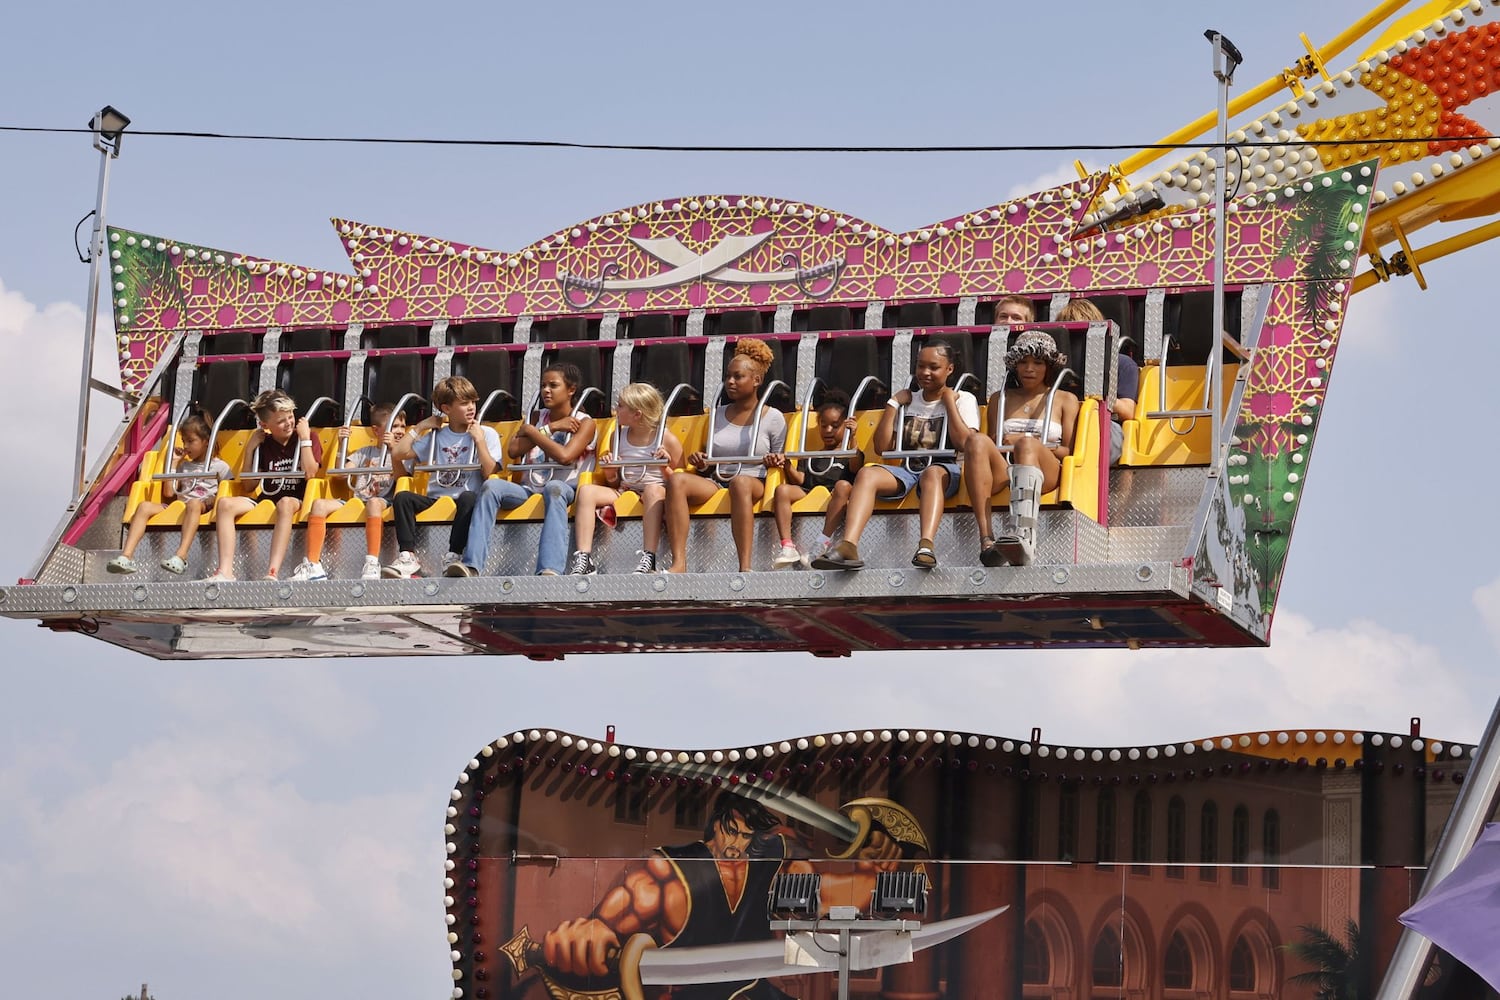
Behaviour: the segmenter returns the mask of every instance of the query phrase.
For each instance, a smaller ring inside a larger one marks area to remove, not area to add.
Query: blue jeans
[[[575,485],[559,481],[550,482],[541,488],[498,479],[489,479],[484,484],[474,509],[471,532],[463,554],[463,562],[483,573],[486,567],[488,549],[498,510],[513,510],[538,492],[544,495],[544,517],[536,566],[537,572],[549,570],[559,574],[563,573],[568,552],[569,534],[568,508],[576,493]]]

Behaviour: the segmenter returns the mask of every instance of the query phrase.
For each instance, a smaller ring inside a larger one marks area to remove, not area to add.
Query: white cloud
[[[1271,728],[1379,729],[1405,732],[1411,715],[1423,716],[1425,732],[1446,740],[1475,740],[1486,718],[1465,692],[1470,687],[1459,668],[1423,640],[1367,620],[1325,628],[1290,610],[1277,615],[1272,645],[1264,649],[1028,651],[980,651],[925,654],[919,663],[905,653],[864,654],[839,667],[843,683],[809,683],[806,658],[718,660],[710,683],[726,697],[749,676],[788,692],[777,708],[773,733],[764,718],[731,719],[734,734],[705,735],[715,746],[728,740],[762,741],[770,737],[876,725],[925,726],[1025,738],[1036,725],[1044,729],[1047,741],[1104,746],[1176,741]],[[941,671],[922,669],[941,658]]]
[[[1079,175],[1072,161],[1070,160],[1031,179],[1013,184],[1006,192],[1005,200],[1018,198],[1079,180]],[[1093,171],[1100,168],[1085,159],[1084,165],[1087,170]]]
[[[413,942],[441,943],[439,797],[402,790],[320,797],[309,793],[295,775],[310,760],[301,734],[274,725],[275,712],[253,703],[245,706],[254,723],[217,716],[169,721],[165,733],[113,752],[100,747],[96,733],[85,735],[81,747],[58,741],[43,752],[20,753],[0,766],[0,789],[12,818],[5,828],[6,864],[1,870],[0,937],[9,937],[39,918],[57,927],[70,920],[82,940],[109,939],[126,949],[168,940],[235,965],[278,964],[288,953],[313,966],[349,970],[370,954],[422,952]],[[427,975],[440,976],[441,952],[433,951]],[[88,753],[100,755],[81,768],[69,763]],[[279,686],[283,678],[266,677],[265,687]]]
[[[1476,589],[1471,597],[1482,622],[1497,650],[1500,650],[1500,577],[1490,583]]]
[[[66,302],[38,306],[0,280],[0,402],[0,426],[24,430],[25,434],[6,434],[0,446],[0,462],[5,469],[27,469],[28,489],[14,491],[6,502],[12,522],[31,526],[27,532],[9,533],[0,546],[0,567],[21,569],[39,556],[40,534],[58,521],[69,498],[74,461],[84,311]],[[117,401],[96,393],[91,401],[89,464],[102,454],[110,433],[118,426],[121,407]],[[111,347],[113,334],[108,314],[101,314],[92,375],[105,383],[119,385],[118,365]]]

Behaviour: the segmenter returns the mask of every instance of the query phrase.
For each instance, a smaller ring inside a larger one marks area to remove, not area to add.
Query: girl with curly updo
[[[1058,486],[1062,460],[1070,455],[1080,404],[1074,393],[1059,389],[1054,396],[1050,413],[1044,412],[1047,395],[1068,360],[1048,333],[1032,331],[1021,334],[1005,354],[1005,364],[1014,388],[1005,395],[1004,414],[998,413],[999,393],[991,399],[989,409],[990,435],[970,435],[965,445],[965,470],[966,484],[980,533],[980,561],[985,566],[1027,565],[1033,562],[1038,531],[1039,498]],[[991,513],[993,495],[998,485],[1009,482],[1011,527],[997,539],[992,536]],[[1008,463],[995,440],[1013,447]]]
[[[700,474],[673,475],[666,480],[667,511],[666,524],[671,557],[670,573],[686,572],[686,547],[691,507],[707,502],[722,487],[728,489],[731,502],[731,525],[741,573],[750,571],[755,507],[764,495],[766,470],[772,456],[784,451],[787,427],[783,413],[772,407],[763,407],[757,437],[751,440],[757,410],[761,408],[758,392],[775,357],[768,345],[758,339],[739,339],[722,383],[725,402],[714,411],[713,451],[719,456],[758,456],[756,463],[710,465],[704,450],[688,455],[688,465]]]

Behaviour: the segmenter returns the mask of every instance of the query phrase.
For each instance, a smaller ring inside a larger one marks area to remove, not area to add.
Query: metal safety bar
[[[304,480],[308,478],[307,474],[298,468],[282,472],[264,472],[259,469],[259,447],[252,456],[251,467],[248,472],[242,471],[237,478],[244,480],[261,480],[270,479],[293,480]],[[314,400],[301,419],[310,419],[324,403],[337,408],[337,401],[327,396],[321,396]]]
[[[853,428],[845,428],[839,448],[832,450],[796,450],[784,452],[787,458],[804,460],[805,471],[821,476],[831,472],[836,459],[853,457],[861,453],[858,449],[853,447]],[[869,375],[862,380],[849,404],[847,413],[851,415],[858,412],[858,401],[871,384],[884,388],[884,384],[877,376]],[[814,377],[802,409],[802,426],[804,434],[813,411],[812,406],[818,387],[824,384],[820,377]],[[820,459],[824,465],[819,467]]]
[[[894,449],[880,453],[883,458],[900,458],[911,473],[925,470],[935,458],[951,458],[956,456],[955,450],[948,447],[948,415],[945,408],[940,426],[939,441],[938,447],[930,449]],[[977,377],[972,372],[965,372],[958,379],[953,387],[956,393],[962,388],[966,380],[973,380],[976,388],[980,387]],[[907,406],[901,405],[897,410],[895,425],[897,436],[905,425]],[[913,467],[913,462],[921,462],[920,467]]]
[[[1166,419],[1171,430],[1179,436],[1189,433],[1194,429],[1198,418],[1211,416],[1216,412],[1212,409],[1215,380],[1215,362],[1219,359],[1220,351],[1211,349],[1205,367],[1204,395],[1202,408],[1186,410],[1169,410],[1167,402],[1167,369],[1166,356],[1172,345],[1177,342],[1175,335],[1167,335],[1163,342],[1162,357],[1159,364],[1161,376],[1158,380],[1158,410],[1145,414],[1148,419]],[[1184,430],[1178,430],[1176,422],[1179,418],[1192,420]]]
[[[560,470],[573,468],[572,466],[549,461],[545,462],[513,464],[507,467],[510,471]],[[580,391],[574,401],[574,407],[571,414],[575,419],[582,415],[587,415],[584,410],[584,404],[591,394],[603,397],[602,391],[593,386],[589,386]],[[541,411],[539,394],[533,407],[533,414]],[[571,441],[571,432],[566,440]]]
[[[741,474],[743,466],[748,463],[763,464],[764,454],[750,454],[739,456],[715,456],[714,449],[718,401],[723,395],[722,385],[710,412],[708,435],[705,449],[707,457],[706,466],[715,468],[715,477],[722,482]],[[791,391],[784,381],[777,379],[765,384],[759,397],[751,426],[750,439],[752,450],[759,439],[759,428],[771,393],[778,387]],[[736,470],[726,477],[722,475],[718,467],[734,465]]]
[[[1005,401],[1006,395],[1003,381],[998,394],[997,414],[999,423],[998,428],[991,427],[990,435],[1003,455],[1013,452],[1013,446],[1004,444]],[[1050,424],[1055,402],[1055,397],[1066,377],[1071,376],[1078,378],[1077,373],[1070,368],[1065,367],[1060,370],[1047,394],[1044,407],[1045,418],[1044,425]],[[1047,445],[1045,434],[1042,434],[1043,444]],[[1061,444],[1060,440],[1049,447],[1055,447]]]
[[[208,474],[207,467],[215,456],[213,452],[213,445],[217,435],[210,434],[208,456],[205,469],[197,472],[183,473],[176,471],[176,443],[179,426],[191,413],[193,408],[190,403],[180,412],[169,426],[166,434],[167,452],[163,472],[151,475],[152,481],[182,481],[207,478]]]
[[[683,382],[676,385],[668,396],[662,410],[662,419],[658,425],[652,444],[652,455],[660,452],[664,445],[666,430],[667,415],[676,399],[683,390],[696,391],[696,387],[689,383]],[[626,461],[615,459],[601,459],[596,463],[597,467],[622,469],[631,468],[665,467],[670,463],[664,458],[653,457],[649,459],[641,459]],[[618,441],[619,429],[617,424],[615,438],[616,446],[615,453],[618,454]],[[629,478],[622,473],[621,478],[622,483],[629,483]]]

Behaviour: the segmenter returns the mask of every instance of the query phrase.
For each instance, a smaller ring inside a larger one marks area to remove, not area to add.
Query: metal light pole
[[[130,118],[107,104],[89,122],[95,148],[101,152],[101,158],[96,205],[89,253],[90,275],[86,306],[75,464],[72,489],[74,507],[81,501],[85,487],[87,433],[92,385],[92,367],[97,321],[96,317],[102,269],[107,263],[105,240],[106,225],[105,218],[110,165],[119,154],[123,132],[130,122]]]
[[[1214,266],[1212,315],[1213,333],[1210,344],[1210,352],[1205,364],[1205,376],[1210,379],[1211,405],[1211,449],[1212,461],[1209,476],[1217,475],[1221,467],[1220,450],[1222,441],[1223,397],[1222,359],[1225,330],[1224,286],[1225,282],[1228,183],[1228,96],[1234,73],[1243,58],[1236,46],[1218,31],[1209,28],[1204,34],[1214,48],[1213,73],[1219,84],[1218,107],[1218,166],[1215,185]]]
[[[1500,798],[1500,699],[1496,704],[1476,751],[1468,774],[1441,833],[1417,896],[1419,901],[1458,866],[1474,845]],[[1434,946],[1430,939],[1404,926],[1375,1000],[1406,1000],[1415,996],[1420,986]]]

